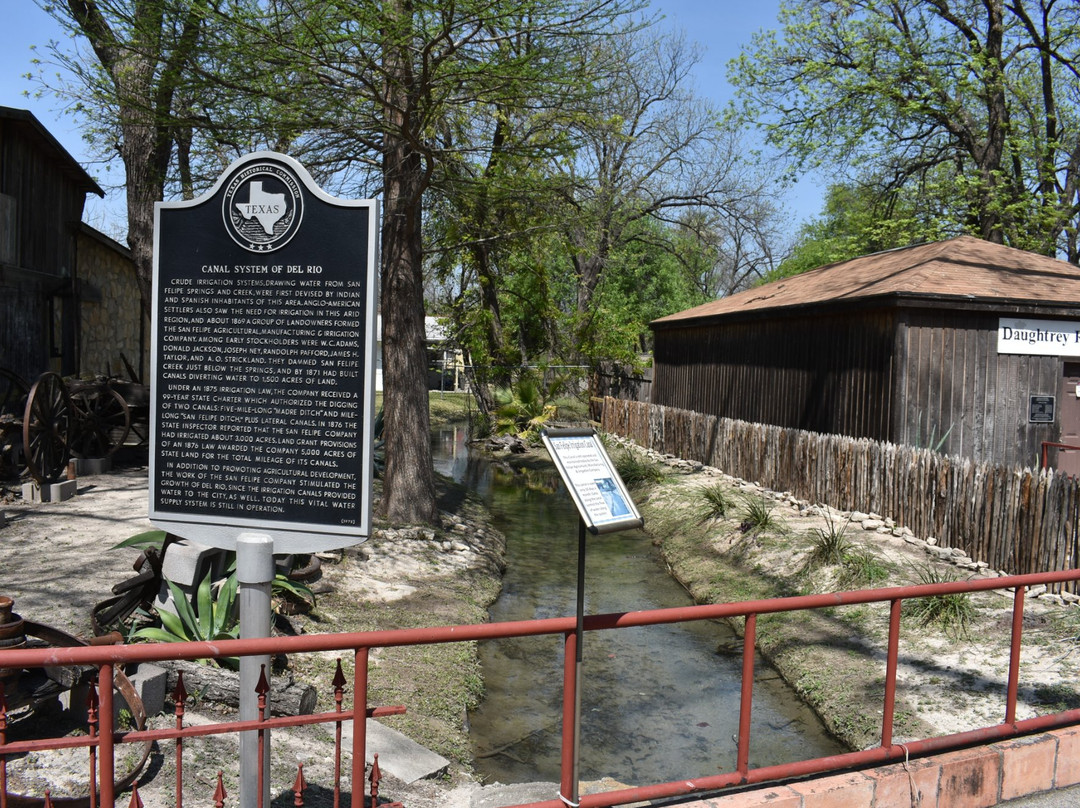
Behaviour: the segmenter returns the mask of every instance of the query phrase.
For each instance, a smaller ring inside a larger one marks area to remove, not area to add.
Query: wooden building
[[[104,196],[103,191],[32,114],[24,110],[0,107],[0,365],[31,381],[47,369],[69,374],[79,371],[79,292],[77,275],[78,249],[82,215],[87,192]]]
[[[869,255],[754,288],[653,322],[655,341],[652,402],[742,420],[934,448],[973,459],[1030,466],[1038,464],[1045,442],[1080,446],[1080,270],[1072,264],[967,237]],[[1080,475],[1080,450],[1049,448],[1051,465]]]

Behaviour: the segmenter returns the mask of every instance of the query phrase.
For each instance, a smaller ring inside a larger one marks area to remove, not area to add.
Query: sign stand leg
[[[260,533],[241,533],[237,540],[237,568],[240,616],[240,635],[242,639],[264,638],[270,636],[271,607],[271,589],[275,574],[273,554],[274,543],[271,536]],[[243,808],[255,808],[270,805],[269,781],[270,761],[269,730],[265,730],[262,767],[259,766],[258,735],[256,731],[241,732],[239,741],[240,769],[239,805]],[[240,657],[240,696],[239,703],[240,721],[254,720],[259,717],[257,687],[261,672],[265,669],[268,680],[270,676],[270,656],[266,655]],[[260,768],[263,775],[261,784],[259,778]]]
[[[569,798],[571,806],[578,806],[580,802],[579,788],[580,776],[581,695],[581,676],[583,653],[584,600],[585,584],[586,528],[584,520],[579,518],[579,530],[577,594],[576,654],[575,665],[575,687],[572,786]]]

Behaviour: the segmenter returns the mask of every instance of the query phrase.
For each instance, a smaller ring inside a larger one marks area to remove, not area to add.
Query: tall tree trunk
[[[383,62],[387,78],[383,164],[384,202],[382,233],[382,313],[384,388],[384,419],[386,455],[381,512],[389,521],[399,524],[436,523],[438,516],[431,449],[426,372],[423,284],[421,201],[427,180],[421,155],[407,139],[411,121],[413,76],[407,34],[412,12],[410,0],[390,0],[396,23],[387,33]]]

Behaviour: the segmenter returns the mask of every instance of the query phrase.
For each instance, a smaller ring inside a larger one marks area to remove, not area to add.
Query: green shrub
[[[852,551],[852,544],[846,533],[849,520],[845,520],[841,523],[831,516],[826,517],[826,527],[813,529],[815,535],[808,560],[808,566],[814,567],[843,564],[845,557]]]
[[[758,496],[743,495],[743,519],[742,528],[746,530],[753,529],[763,530],[776,526],[776,520],[773,512],[774,504],[763,495]]]
[[[862,547],[851,551],[845,554],[841,562],[842,570],[839,580],[841,586],[854,588],[871,587],[888,579],[889,575],[889,568],[868,548]]]
[[[958,638],[966,635],[968,626],[975,615],[975,609],[969,593],[953,593],[910,599],[903,604],[908,614],[921,626],[938,625],[948,634]],[[916,569],[919,584],[937,584],[957,581],[949,574],[926,565]]]
[[[722,483],[715,483],[700,490],[701,506],[701,519],[706,520],[726,517],[734,504],[727,488]]]
[[[639,488],[646,485],[658,483],[662,481],[665,475],[661,464],[637,452],[630,450],[624,450],[616,454],[612,459],[617,472],[628,488]]]

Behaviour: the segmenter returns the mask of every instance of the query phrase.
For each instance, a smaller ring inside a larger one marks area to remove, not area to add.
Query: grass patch
[[[720,483],[716,483],[702,488],[700,492],[701,516],[703,520],[719,519],[727,517],[734,506],[734,501],[726,486]]]
[[[951,593],[911,599],[904,604],[909,616],[921,626],[925,627],[936,625],[949,635],[958,638],[967,636],[967,630],[975,615],[975,608],[969,593]],[[916,574],[919,584],[938,584],[952,582],[958,580],[946,572],[925,565],[916,568]]]
[[[632,450],[624,450],[617,453],[612,459],[617,472],[627,487],[631,489],[639,489],[648,485],[660,483],[665,479],[666,475],[662,464]]]
[[[778,523],[773,512],[775,505],[764,496],[744,495],[743,500],[743,520],[741,528],[744,532],[750,530],[764,531],[775,528]]]

